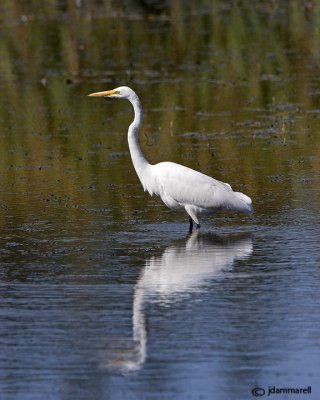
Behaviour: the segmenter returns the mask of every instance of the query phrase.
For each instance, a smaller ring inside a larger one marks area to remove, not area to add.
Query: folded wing
[[[156,194],[160,195],[163,200],[167,205],[168,199],[172,199],[178,204],[182,206],[188,205],[192,205],[201,209],[216,210],[225,209],[238,211],[247,213],[252,212],[251,199],[247,196],[241,193],[234,192],[229,184],[222,182],[184,166],[169,162],[164,162],[152,166],[154,176],[156,176],[157,186],[154,191]]]

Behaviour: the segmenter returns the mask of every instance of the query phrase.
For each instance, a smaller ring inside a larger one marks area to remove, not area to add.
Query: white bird
[[[192,169],[173,162],[163,162],[153,165],[148,162],[142,152],[139,142],[139,130],[143,120],[143,110],[139,99],[137,95],[131,88],[123,86],[107,91],[93,93],[88,96],[95,97],[124,98],[130,101],[134,109],[134,120],[130,125],[128,131],[128,143],[133,165],[145,191],[148,191],[150,195],[159,195],[164,203],[171,209],[183,209],[189,214],[190,232],[193,228],[193,221],[199,229],[200,223],[197,215],[213,213],[220,210],[228,210],[241,212],[249,214],[253,211],[251,198],[242,193],[233,191],[230,185],[215,179]]]
[[[221,279],[238,279],[238,274],[230,274],[237,260],[244,260],[252,254],[253,248],[253,242],[251,236],[228,236],[220,237],[211,233],[199,236],[199,230],[195,230],[192,234],[188,235],[187,240],[183,239],[168,246],[161,256],[153,257],[147,259],[136,284],[133,289],[133,305],[132,326],[133,330],[131,338],[109,337],[105,348],[99,352],[99,367],[116,372],[125,373],[140,370],[146,361],[148,352],[147,345],[149,328],[147,311],[151,309],[149,304],[156,303],[167,308],[179,301],[189,301],[190,296],[196,293],[200,294],[207,291],[209,287],[214,289],[217,281]],[[169,308],[168,316],[172,319],[172,312]],[[200,318],[208,319],[204,313]]]

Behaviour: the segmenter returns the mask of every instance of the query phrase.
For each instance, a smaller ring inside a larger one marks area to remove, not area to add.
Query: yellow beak
[[[112,90],[104,91],[100,92],[96,92],[88,95],[90,97],[105,97],[109,96],[113,94],[117,94],[118,92],[114,89]]]

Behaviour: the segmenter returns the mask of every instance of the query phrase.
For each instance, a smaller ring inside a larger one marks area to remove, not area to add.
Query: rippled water
[[[244,233],[230,233],[242,229],[230,224],[216,234],[204,231],[185,236],[177,224],[147,224],[130,232],[119,231],[111,233],[107,230],[93,237],[77,238],[63,237],[57,232],[50,235],[41,252],[39,233],[29,232],[24,246],[14,241],[6,243],[7,255],[15,253],[16,265],[8,262],[1,286],[1,388],[4,398],[39,399],[45,395],[51,398],[110,398],[114,399],[157,398],[251,398],[251,389],[270,385],[302,387],[311,385],[316,393],[318,383],[319,347],[319,235],[311,215],[305,215],[298,225],[291,220],[273,221],[272,226],[257,224],[247,226]],[[34,255],[30,260],[24,255],[16,256],[26,248]],[[10,271],[20,269],[16,276],[10,276]]]
[[[12,8],[10,1],[3,1],[0,73],[0,225],[0,400],[84,399],[179,399],[248,399],[272,388],[311,388],[311,394],[277,394],[274,398],[319,400],[320,350],[319,276],[320,98],[317,4],[301,5],[296,1],[270,6],[254,2],[252,7],[217,1],[214,8],[206,0],[186,4],[173,0],[166,2],[128,2],[122,8],[107,2],[60,2],[35,7],[24,1]],[[132,117],[127,102],[96,101],[86,96],[93,91],[110,89],[119,84],[130,84],[139,94],[145,108],[145,124],[140,138],[143,149],[151,163],[171,159],[230,183],[253,198],[255,213],[252,218],[226,213],[203,219],[201,230],[189,235],[186,215],[166,209],[159,200],[144,193],[133,170],[124,134]]]

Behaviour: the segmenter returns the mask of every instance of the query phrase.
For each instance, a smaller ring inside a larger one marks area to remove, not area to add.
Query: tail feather
[[[251,198],[244,194],[240,192],[234,192],[234,194],[237,200],[237,207],[236,205],[237,210],[244,213],[249,214],[253,212],[252,202]]]

